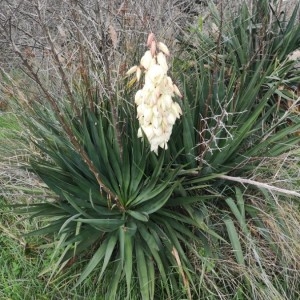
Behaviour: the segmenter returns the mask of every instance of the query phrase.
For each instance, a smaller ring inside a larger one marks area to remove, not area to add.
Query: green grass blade
[[[229,237],[236,259],[239,264],[244,266],[245,264],[242,248],[240,243],[239,236],[236,229],[234,224],[232,220],[229,216],[225,216],[224,218],[224,222],[226,226]]]
[[[240,226],[244,234],[248,234],[249,233],[246,222],[245,218],[243,216],[238,208],[238,207],[232,198],[229,198],[225,199],[225,201],[228,205],[230,207],[231,211],[234,215],[239,223]]]
[[[239,208],[239,210],[242,216],[242,219],[246,220],[245,217],[246,217],[245,214],[245,202],[243,197],[242,192],[238,187],[235,187],[235,193],[237,200],[237,204]]]

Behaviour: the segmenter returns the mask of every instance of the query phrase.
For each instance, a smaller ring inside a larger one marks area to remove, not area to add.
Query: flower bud
[[[147,47],[150,47],[153,40],[155,40],[155,35],[152,33],[151,32],[148,36],[147,41]]]
[[[151,43],[150,48],[150,52],[152,56],[154,56],[156,52],[156,43],[154,39]]]
[[[137,81],[139,81],[141,77],[141,70],[138,66],[136,70],[136,75]]]
[[[182,98],[182,95],[179,90],[177,86],[174,84],[173,87],[174,93],[181,98]]]
[[[126,75],[130,75],[136,72],[138,67],[136,66],[134,66],[130,68],[126,73]]]
[[[169,49],[168,48],[164,43],[160,42],[157,44],[157,45],[160,51],[161,51],[168,56],[170,55]]]

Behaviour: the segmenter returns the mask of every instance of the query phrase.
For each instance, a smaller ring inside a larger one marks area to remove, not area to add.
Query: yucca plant
[[[54,194],[42,203],[17,206],[16,212],[21,214],[28,213],[31,218],[41,218],[45,220],[45,226],[27,235],[55,235],[57,240],[53,256],[56,260],[49,270],[51,274],[50,279],[80,255],[90,255],[89,261],[79,277],[77,285],[81,284],[91,274],[95,274],[100,281],[107,274],[109,283],[105,289],[106,299],[116,299],[120,284],[126,283],[127,298],[131,297],[133,282],[137,279],[142,299],[154,299],[157,280],[162,280],[164,289],[170,298],[185,293],[191,297],[193,285],[193,269],[185,249],[191,248],[190,241],[196,239],[195,228],[211,233],[205,224],[189,217],[192,209],[178,206],[186,197],[176,198],[185,194],[182,190],[180,173],[183,167],[175,163],[176,156],[172,157],[162,149],[157,157],[151,150],[145,136],[143,141],[138,136],[138,124],[132,102],[133,94],[127,93],[126,88],[116,94],[109,93],[109,97],[84,74],[78,79],[73,79],[73,89],[70,95],[67,82],[65,98],[61,97],[59,102],[49,93],[37,75],[34,79],[44,93],[43,97],[36,102],[20,101],[20,93],[23,99],[29,99],[25,92],[18,90],[15,104],[24,111],[20,118],[28,129],[28,140],[36,150],[36,155],[32,154],[30,160],[30,169],[40,177]],[[29,71],[33,71],[28,64]]]
[[[168,298],[178,298],[184,295],[191,299],[205,296],[200,288],[204,277],[211,272],[221,282],[221,270],[213,259],[224,258],[225,249],[235,252],[230,258],[239,269],[245,271],[247,266],[245,247],[252,236],[249,222],[255,219],[257,228],[263,229],[258,208],[244,195],[244,188],[231,186],[233,181],[276,190],[272,186],[245,178],[253,173],[264,159],[281,155],[293,149],[299,142],[299,136],[295,134],[300,125],[294,114],[279,102],[279,95],[283,102],[294,101],[292,93],[281,89],[297,79],[299,73],[293,68],[296,63],[286,58],[299,44],[299,27],[296,23],[296,12],[287,24],[277,18],[263,38],[264,49],[256,48],[261,36],[254,28],[270,25],[256,12],[250,12],[245,4],[232,22],[227,23],[225,17],[216,15],[215,23],[219,26],[217,37],[198,30],[192,44],[183,40],[183,55],[175,59],[173,72],[184,99],[176,99],[181,106],[182,116],[175,124],[166,150],[165,143],[156,154],[151,151],[146,132],[138,135],[139,126],[133,98],[140,85],[119,77],[117,86],[112,88],[110,67],[99,69],[99,63],[88,50],[89,45],[80,46],[80,69],[73,73],[60,60],[47,30],[46,37],[51,48],[56,76],[52,83],[62,82],[62,92],[49,90],[46,79],[40,76],[26,58],[15,48],[42,95],[32,101],[33,91],[23,91],[11,81],[2,87],[15,97],[18,108],[23,110],[21,118],[29,131],[28,140],[37,152],[31,156],[30,167],[46,184],[53,193],[44,202],[18,207],[17,212],[44,219],[45,226],[29,235],[55,235],[54,265],[48,271],[52,272],[50,278],[67,267],[76,257],[85,257],[87,262],[78,279],[77,285],[83,284],[89,275],[109,283],[104,288],[107,300],[120,297],[120,286],[126,286],[126,297],[130,298],[137,280],[142,299],[157,299],[157,284],[162,281],[162,287]],[[224,287],[207,285],[206,291],[217,290],[248,299],[253,298],[249,275],[246,271],[240,286]],[[283,49],[278,45],[284,40],[293,41],[293,45]],[[259,1],[254,7],[259,8],[262,2],[266,5],[268,1]],[[103,61],[108,65],[109,59],[103,53]],[[272,236],[266,235],[265,240],[272,242]]]

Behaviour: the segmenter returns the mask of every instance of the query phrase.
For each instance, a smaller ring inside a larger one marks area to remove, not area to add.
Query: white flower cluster
[[[137,91],[135,98],[135,102],[137,106],[137,116],[139,120],[140,127],[138,131],[138,137],[143,137],[143,133],[145,134],[151,146],[151,151],[154,151],[157,155],[158,147],[167,149],[167,143],[172,132],[172,128],[177,118],[180,118],[182,111],[178,103],[174,102],[172,98],[175,94],[182,97],[180,92],[175,84],[173,84],[172,79],[167,75],[168,67],[166,58],[169,54],[169,51],[166,45],[160,42],[156,43],[153,32],[148,37],[147,45],[149,48],[142,57],[140,62],[140,66],[134,66],[127,72],[127,76],[135,72],[138,81],[139,81],[143,70],[145,74],[145,82],[143,88]]]

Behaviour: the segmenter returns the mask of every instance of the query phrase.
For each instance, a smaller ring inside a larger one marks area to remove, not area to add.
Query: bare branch
[[[256,186],[260,188],[263,188],[271,191],[275,191],[280,193],[292,196],[300,197],[300,193],[296,192],[297,191],[292,191],[264,183],[252,180],[239,177],[235,177],[226,175],[218,175],[217,178],[225,179],[226,180],[238,182],[244,184],[248,184]]]

